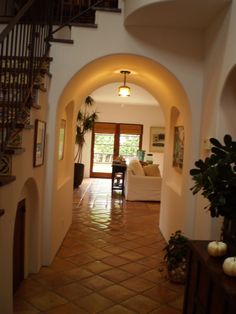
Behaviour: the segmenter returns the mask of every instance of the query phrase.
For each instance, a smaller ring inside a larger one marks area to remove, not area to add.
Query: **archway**
[[[21,198],[25,198],[26,202],[26,231],[25,238],[26,244],[25,242],[26,248],[25,255],[26,259],[25,268],[25,273],[26,277],[29,273],[34,273],[38,272],[41,265],[41,229],[40,229],[42,218],[42,214],[39,210],[39,197],[38,188],[34,179],[31,178],[27,180],[21,193]]]
[[[236,109],[236,92],[235,88],[236,80],[236,64],[231,70],[228,75],[223,88],[221,96],[219,111],[218,128],[218,132],[217,132],[220,139],[223,139],[224,134],[231,134],[234,139],[236,138],[236,127],[235,123]]]
[[[187,175],[188,163],[188,152],[187,147],[190,147],[189,143],[191,138],[191,119],[187,97],[185,92],[177,79],[172,75],[170,71],[161,65],[146,57],[128,54],[119,54],[115,55],[111,55],[100,58],[93,61],[80,70],[68,83],[61,96],[59,104],[59,110],[62,114],[66,104],[73,98],[74,102],[80,104],[85,96],[97,88],[106,84],[113,82],[121,81],[120,70],[127,69],[132,72],[129,76],[129,82],[140,86],[147,90],[161,105],[165,118],[167,129],[167,139],[172,137],[172,129],[173,125],[170,124],[171,107],[176,107],[179,112],[181,122],[185,130],[185,160],[181,175],[182,176],[181,185],[171,183],[171,189],[167,191],[164,186],[163,193],[164,199],[169,197],[169,195],[173,189],[178,198],[183,196],[182,190],[183,188],[184,176]],[[175,176],[176,172],[172,165],[172,154],[169,154],[169,158],[166,159],[164,169],[163,180],[166,180],[166,173],[170,176]],[[172,150],[172,146],[167,144],[166,150]],[[162,201],[162,209],[169,210],[165,208],[165,201]],[[74,117],[79,109],[79,105],[75,110]],[[191,223],[191,218],[186,220]],[[190,215],[188,210],[187,215]],[[160,220],[162,221],[164,225],[164,220]],[[178,191],[175,190],[177,187]]]
[[[141,56],[129,54],[117,54],[101,57],[91,62],[77,72],[67,84],[62,92],[58,102],[58,107],[55,133],[59,135],[60,122],[66,115],[66,111],[69,104],[71,109],[70,113],[72,120],[69,132],[66,136],[67,140],[66,146],[71,148],[74,147],[75,129],[76,118],[80,105],[86,96],[96,89],[104,85],[114,82],[122,82],[122,78],[120,75],[120,70],[127,69],[132,72],[129,77],[129,82],[140,86],[147,90],[157,101],[161,106],[165,117],[166,125],[166,137],[167,141],[166,150],[171,151],[170,145],[171,131],[171,108],[175,107],[179,111],[185,131],[185,139],[184,162],[181,174],[182,178],[180,187],[167,181],[166,174],[170,176],[176,171],[172,165],[172,154],[169,154],[165,160],[163,172],[163,182],[161,211],[164,215],[161,220],[160,227],[166,239],[174,230],[169,228],[164,217],[172,217],[172,208],[169,209],[165,199],[172,199],[174,195],[178,200],[175,205],[178,212],[178,218],[175,225],[191,236],[193,228],[194,208],[193,202],[189,195],[187,186],[190,184],[189,173],[191,156],[192,118],[190,112],[188,100],[186,93],[178,80],[170,71],[160,64],[148,58]],[[71,213],[65,212],[64,208],[70,204],[72,200],[73,160],[73,150],[67,151],[70,155],[62,160],[58,160],[58,137],[55,136],[53,165],[51,165],[55,171],[52,197],[53,201],[53,205],[51,209],[53,212],[50,216],[55,218],[51,223],[58,226],[58,228],[52,228],[58,232],[51,236],[58,240],[51,251],[53,256],[54,255],[70,225],[71,217]],[[71,171],[66,170],[69,161],[71,165]],[[60,185],[56,184],[60,176]],[[63,228],[60,227],[63,220]]]

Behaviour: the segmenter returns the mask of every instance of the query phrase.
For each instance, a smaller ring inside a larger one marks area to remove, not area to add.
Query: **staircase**
[[[96,10],[107,10],[115,12],[121,12],[118,8],[118,0],[39,0],[1,0],[0,7],[0,29],[2,30],[0,34],[0,186],[7,184],[15,180],[15,176],[11,172],[12,155],[24,153],[22,145],[22,131],[33,127],[30,123],[30,113],[33,108],[40,109],[35,100],[38,90],[46,91],[46,81],[50,73],[50,63],[52,60],[50,57],[50,42],[58,40],[53,37],[60,29],[66,26],[79,26],[96,27],[95,20],[95,14]],[[68,41],[70,44],[74,41]]]

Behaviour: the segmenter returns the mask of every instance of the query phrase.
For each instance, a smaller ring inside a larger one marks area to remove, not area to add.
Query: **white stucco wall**
[[[232,1],[231,7],[223,12],[221,14],[207,30],[205,40],[205,64],[204,79],[203,102],[203,107],[201,137],[201,150],[199,156],[203,158],[207,156],[209,151],[204,148],[204,140],[213,137],[217,137],[221,142],[225,133],[230,133],[235,141],[236,135],[236,128],[234,123],[229,124],[222,119],[222,115],[228,116],[230,121],[232,117],[236,117],[236,108],[234,99],[231,97],[227,100],[225,99],[227,91],[230,87],[225,85],[228,76],[231,70],[235,66],[236,60],[236,44],[233,39],[235,35],[236,7],[236,1]],[[208,213],[203,209],[207,201],[198,195],[196,209],[194,237],[201,239],[208,238],[219,239],[221,230],[222,219],[214,218],[213,220]],[[230,85],[231,81],[227,83]],[[224,91],[225,93],[223,98]]]

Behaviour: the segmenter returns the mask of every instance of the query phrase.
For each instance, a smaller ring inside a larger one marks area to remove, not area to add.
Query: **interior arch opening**
[[[167,188],[166,184],[168,173],[167,169],[172,166],[172,155],[167,153],[163,167],[163,184],[161,202],[161,211],[166,212],[170,219],[174,219],[172,210],[169,206],[167,201],[174,198],[177,193],[178,199],[175,203],[180,209],[178,213],[178,220],[175,224],[184,231],[190,231],[193,229],[191,224],[192,220],[194,208],[189,199],[187,205],[183,205],[186,198],[187,191],[186,186],[189,181],[189,175],[188,171],[189,167],[191,151],[191,138],[192,134],[191,123],[192,120],[189,108],[188,98],[182,86],[175,76],[167,69],[160,64],[148,58],[136,55],[126,54],[118,54],[105,56],[92,61],[75,74],[65,87],[60,97],[58,105],[57,127],[57,134],[59,131],[59,122],[65,115],[65,111],[68,104],[74,102],[72,125],[72,130],[75,129],[77,113],[86,96],[91,94],[97,89],[105,85],[118,82],[122,84],[123,78],[120,74],[120,70],[127,69],[131,72],[128,83],[140,86],[153,96],[160,105],[162,110],[165,121],[167,141],[166,143],[165,152],[169,152],[172,148],[170,139],[172,135],[171,112],[171,108],[175,107],[181,113],[181,117],[185,132],[185,139],[184,162],[182,170],[180,174],[181,178],[181,186],[178,186],[178,191]],[[72,151],[70,157],[66,160],[71,160],[71,166],[70,177],[58,189],[55,193],[58,197],[55,203],[55,210],[62,212],[63,208],[60,200],[69,203],[71,202],[72,192],[68,194],[68,189],[71,189],[73,177],[73,162],[74,156]],[[173,231],[170,224],[166,223],[165,219],[161,220],[160,227],[166,239]],[[74,142],[75,136],[71,136],[66,143],[67,147],[75,147]],[[61,168],[65,161],[61,159],[58,163],[57,177],[60,175]],[[187,226],[186,221],[191,223]],[[187,220],[185,215],[188,216]]]
[[[219,111],[218,129],[219,139],[223,139],[224,135],[227,134],[231,134],[231,136],[235,138],[236,136],[236,127],[235,123],[236,109],[236,92],[235,88],[236,80],[236,66],[234,66],[230,72],[226,80],[222,93]]]
[[[141,147],[145,152],[144,160],[146,160],[148,154],[153,154],[153,163],[158,163],[162,174],[163,172],[163,155],[164,149],[154,149],[150,144],[150,135],[151,127],[162,128],[165,126],[165,118],[161,107],[155,98],[143,88],[135,84],[128,83],[131,89],[131,97],[118,97],[118,90],[119,82],[115,82],[103,86],[95,90],[90,94],[95,101],[93,110],[99,113],[97,123],[109,123],[125,125],[142,125]],[[93,153],[93,132],[89,132],[86,136],[83,151],[83,162],[85,165],[85,177],[89,177],[92,171]],[[102,163],[101,167],[108,171],[108,165]],[[113,147],[112,144],[108,153],[113,155]],[[111,158],[109,158],[106,163],[109,164]],[[100,175],[95,174],[96,178]]]
[[[39,214],[38,205],[38,192],[37,187],[34,180],[31,178],[26,181],[22,190],[20,194],[19,201],[17,207],[14,228],[14,238],[13,261],[13,289],[15,293],[21,281],[25,278],[31,273],[35,273],[39,270],[41,263],[40,259],[41,255],[40,236],[40,224],[41,218]]]

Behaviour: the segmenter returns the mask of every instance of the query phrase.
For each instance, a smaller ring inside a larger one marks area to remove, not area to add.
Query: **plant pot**
[[[80,163],[75,163],[74,166],[74,188],[78,188],[81,184],[83,180],[84,176],[84,164]]]
[[[236,255],[236,219],[232,219],[224,217],[223,228],[222,233],[223,241],[227,244],[228,248],[228,251],[230,255]]]
[[[168,270],[168,275],[171,282],[180,284],[184,284],[186,281],[187,274],[186,270],[187,268],[186,261],[184,261],[174,268],[170,270]]]

